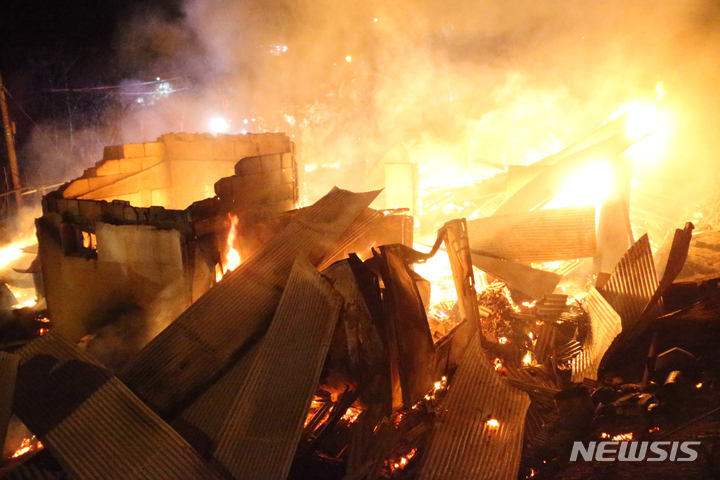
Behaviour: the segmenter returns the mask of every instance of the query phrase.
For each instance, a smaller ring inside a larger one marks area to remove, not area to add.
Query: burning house
[[[585,478],[600,471],[607,479],[645,476],[703,478],[716,473],[718,364],[718,273],[699,251],[714,242],[712,234],[695,237],[689,221],[654,255],[648,234],[635,235],[630,206],[631,175],[621,153],[643,136],[628,135],[630,120],[625,114],[565,149],[530,166],[509,169],[474,185],[417,193],[414,166],[406,162],[387,165],[385,180],[404,179],[385,193],[385,209],[373,209],[380,190],[360,193],[334,188],[313,204],[299,208],[295,149],[284,135],[204,136],[164,135],[154,144],[109,147],[99,165],[44,198],[37,231],[50,330],[0,352],[0,431],[21,423],[28,432],[7,438],[18,454],[2,468],[8,478],[141,478],[366,479]],[[586,451],[601,441],[618,451],[635,442],[704,441],[698,462],[677,464],[671,460],[624,469]],[[568,179],[599,181],[598,171],[608,173],[613,190],[586,203],[567,194]],[[572,462],[577,442],[582,442],[584,463]]]

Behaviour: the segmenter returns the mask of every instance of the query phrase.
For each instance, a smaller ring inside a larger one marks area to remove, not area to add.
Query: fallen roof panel
[[[301,253],[314,265],[318,265],[328,253],[337,247],[339,238],[365,210],[379,192],[355,193],[335,188],[331,192],[298,215],[281,233],[209,290],[145,347],[121,377],[143,400],[159,412],[168,413],[187,402],[205,385],[215,379],[232,361],[235,354],[258,339],[268,326],[279,300],[296,256]]]
[[[590,257],[596,255],[595,206],[588,206],[534,211],[508,215],[498,215],[467,221],[471,249],[478,254],[526,263],[533,262],[542,262]]]
[[[583,344],[583,351],[571,361],[573,382],[580,383],[586,378],[597,380],[598,369],[603,356],[622,329],[621,318],[600,293],[592,286],[587,297],[590,330]]]
[[[472,262],[475,267],[501,280],[516,289],[524,293],[537,300],[541,299],[545,296],[552,293],[562,278],[562,276],[558,274],[537,269],[515,262],[472,253]]]
[[[381,246],[381,274],[385,288],[386,322],[387,329],[386,336],[391,364],[396,362],[401,387],[402,403],[405,408],[410,408],[424,397],[437,379],[433,377],[433,368],[435,349],[424,306],[415,281],[405,261],[401,244]],[[398,405],[394,397],[394,406]]]
[[[476,479],[513,480],[517,478],[522,450],[523,434],[526,413],[530,403],[528,395],[505,384],[486,359],[481,348],[479,339],[476,335],[469,347],[444,400],[428,449],[424,456],[420,480]]]
[[[236,479],[281,480],[287,477],[329,346],[342,304],[342,298],[306,259],[299,257],[295,263],[276,313],[252,363],[248,376],[238,395],[220,434],[214,458],[219,465]]]
[[[75,346],[58,336],[48,333],[18,352],[21,358],[13,410],[67,471],[79,480],[177,479],[220,478],[178,434],[107,370],[82,360],[84,356]],[[62,352],[61,358],[54,356],[54,352]]]
[[[648,236],[645,234],[629,249],[614,269],[609,279],[600,291],[610,305],[621,317],[623,329],[628,329],[638,320],[655,293],[659,286]]]

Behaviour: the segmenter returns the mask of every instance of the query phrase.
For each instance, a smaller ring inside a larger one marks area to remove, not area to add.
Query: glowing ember
[[[36,450],[40,450],[44,447],[40,441],[33,443],[34,437],[30,438],[24,438],[20,446],[14,453],[11,458],[16,458],[29,452]]]
[[[507,337],[501,337],[498,339],[498,343],[502,345],[506,344],[508,341]]]
[[[633,434],[634,433],[630,432],[629,433],[625,433],[616,435],[611,435],[607,433],[603,433],[601,434],[601,438],[606,439],[610,439],[613,441],[629,441],[633,439]]]
[[[229,214],[230,226],[223,255],[222,269],[218,270],[216,273],[216,281],[220,281],[227,272],[232,271],[240,265],[242,260],[238,251],[234,248],[235,240],[237,236],[237,227],[239,220],[237,216]]]
[[[494,361],[494,368],[496,371],[500,371],[501,370],[503,366],[502,361],[498,358],[497,357]]]
[[[490,428],[494,428],[492,429],[499,428],[500,424],[497,419],[491,419],[487,420],[486,425]]]
[[[50,330],[47,328],[41,328],[39,331],[39,335],[41,336],[48,332]]]
[[[702,388],[703,384],[702,382],[699,383],[694,386],[698,389]]]
[[[394,472],[398,470],[401,470],[406,467],[410,460],[414,457],[417,452],[417,448],[411,449],[411,451],[397,459],[396,459],[390,463],[390,472]]]
[[[362,411],[358,408],[352,407],[351,406],[341,418],[341,420],[351,424],[355,422]]]

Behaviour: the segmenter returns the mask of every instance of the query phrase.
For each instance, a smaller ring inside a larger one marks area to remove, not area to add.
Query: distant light
[[[137,100],[137,103],[144,103],[144,99],[141,97],[140,96]]]
[[[161,80],[161,77],[156,77],[156,80],[159,81]]]
[[[241,134],[242,133],[243,134],[247,134],[247,130],[242,130]]]
[[[248,124],[248,119],[244,119],[243,122],[244,124]]]
[[[215,117],[210,120],[209,128],[211,132],[215,134],[220,133],[226,133],[229,129],[229,124],[224,118],[220,117]]]
[[[252,118],[251,121],[254,122],[257,120],[254,118]]]
[[[378,18],[374,18],[373,22],[374,20],[374,22],[378,22]]]
[[[348,55],[349,56],[345,56],[347,57],[345,58],[347,62],[351,62],[352,61],[352,57]]]

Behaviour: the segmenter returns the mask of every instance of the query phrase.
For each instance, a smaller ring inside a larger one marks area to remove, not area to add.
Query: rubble
[[[555,197],[565,174],[602,152],[613,159],[632,143],[617,131],[619,121],[527,170],[515,169],[500,202],[496,179],[477,190],[490,211],[482,218],[444,218],[436,232],[424,232],[430,251],[415,243],[414,221],[403,209],[377,210],[369,207],[380,192],[355,193],[335,188],[311,206],[298,208],[292,144],[279,136],[244,139],[255,148],[222,156],[235,167],[229,177],[214,180],[216,197],[199,201],[182,210],[66,196],[91,178],[124,174],[136,178],[140,146],[111,147],[98,167],[44,200],[43,216],[37,221],[49,319],[42,330],[19,343],[4,343],[0,358],[0,433],[22,423],[28,430],[21,443],[6,435],[17,456],[1,465],[3,478],[226,478],[351,480],[400,479],[631,478],[716,475],[720,373],[720,273],[707,258],[700,278],[687,264],[709,248],[711,235],[694,236],[691,222],[676,230],[672,243],[654,256],[647,234],[632,242],[623,195],[602,205],[539,209]],[[584,455],[582,462],[570,459],[575,442],[609,442],[625,452],[631,442],[689,440],[701,442],[698,461],[686,466],[668,462],[619,464]],[[103,334],[144,331],[148,324],[98,313],[120,292],[147,316],[162,298],[166,291],[165,314],[173,317],[117,361],[97,350]],[[65,288],[69,272],[96,272],[87,285]],[[420,212],[412,181],[392,193],[412,201],[413,214]],[[200,142],[209,153],[217,146],[242,140],[225,138]],[[160,156],[172,153],[182,138],[167,136]],[[624,252],[610,269],[605,268],[622,244]],[[441,258],[447,261],[435,272],[431,262]],[[433,212],[428,221],[435,226],[442,216]]]

